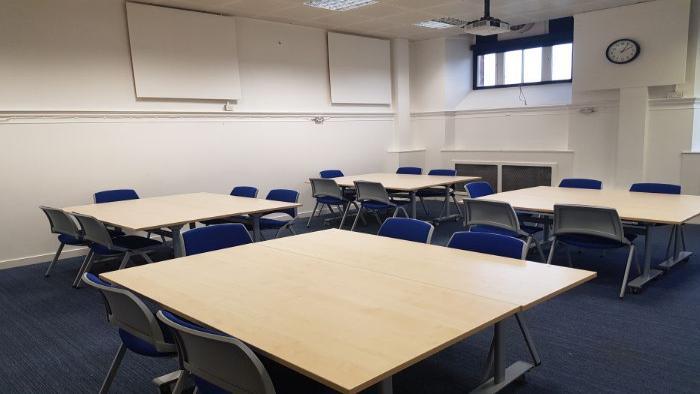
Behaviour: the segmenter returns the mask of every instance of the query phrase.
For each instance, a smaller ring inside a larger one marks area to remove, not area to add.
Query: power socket
[[[234,111],[234,107],[232,103],[230,102],[226,102],[224,107],[224,111]]]

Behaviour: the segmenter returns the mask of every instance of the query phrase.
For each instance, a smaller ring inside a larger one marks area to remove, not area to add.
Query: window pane
[[[496,54],[488,54],[483,56],[483,68],[481,72],[483,83],[481,86],[494,86],[496,83]]]
[[[542,79],[542,47],[536,48],[527,49],[523,51],[523,80],[525,83],[540,82]]]
[[[566,80],[571,79],[572,71],[572,43],[564,44],[552,46],[552,80]]]
[[[522,82],[522,50],[518,50],[514,51],[504,52],[504,84],[517,84]]]

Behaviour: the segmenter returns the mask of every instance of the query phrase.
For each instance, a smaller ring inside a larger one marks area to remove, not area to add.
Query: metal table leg
[[[505,365],[505,345],[503,337],[503,322],[499,322],[494,325],[493,354],[493,365],[492,376],[475,389],[470,393],[496,393],[501,390],[533,368],[533,364],[522,361],[517,361],[506,368]]]
[[[260,215],[254,215],[256,214],[252,215],[251,216],[253,220],[253,238],[254,242],[258,242],[262,240],[260,225]]]
[[[382,394],[393,394],[393,386],[392,377],[388,377],[379,383],[379,393]]]
[[[651,261],[652,255],[651,250],[652,244],[651,240],[653,226],[649,223],[645,223],[645,246],[643,270],[642,274],[627,284],[634,294],[639,291],[644,286],[653,279],[662,274],[662,271],[653,269],[651,267]]]
[[[178,225],[172,226],[170,228],[172,235],[174,257],[177,258],[185,256],[184,244],[181,232],[183,225]]]
[[[412,192],[409,192],[411,208],[410,214],[411,218],[415,219],[416,217],[417,210],[416,203],[416,192],[414,191],[410,191]]]
[[[682,224],[680,225],[674,225],[672,231],[674,235],[673,252],[671,256],[666,260],[660,263],[657,267],[663,270],[668,270],[677,264],[688,259],[692,254],[692,252],[682,250],[685,245],[682,244],[683,238],[682,228]]]

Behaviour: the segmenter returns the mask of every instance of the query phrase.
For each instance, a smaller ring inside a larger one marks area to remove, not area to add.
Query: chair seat
[[[317,200],[320,204],[335,205],[344,205],[345,201],[341,199],[338,198],[325,196],[326,197],[318,197]]]
[[[164,338],[172,348],[172,351],[166,352],[158,351],[154,345],[140,338],[133,335],[125,330],[119,329],[119,334],[122,341],[128,349],[138,354],[151,357],[171,357],[177,354],[175,346],[169,337],[169,330],[164,329],[163,333],[166,338]]]
[[[93,245],[92,249],[96,254],[104,255],[117,254],[123,252],[123,250],[137,250],[152,247],[163,245],[161,242],[143,237],[134,235],[124,235],[126,236],[117,237],[112,240],[115,247],[120,248],[112,250],[102,245]]]
[[[556,240],[565,244],[583,248],[598,249],[613,249],[627,246],[626,244],[614,240],[590,235],[570,234],[566,235],[558,235]]]
[[[59,242],[69,245],[84,245],[87,243],[86,242],[80,239],[71,236],[66,234],[59,234],[58,237]]]
[[[512,237],[519,238],[521,235],[513,231],[497,227],[490,226],[486,225],[475,225],[470,227],[469,231],[472,232],[497,234]]]
[[[393,208],[393,206],[388,204],[372,201],[364,201],[366,202],[362,202],[362,206],[366,209],[378,211],[381,211]]]

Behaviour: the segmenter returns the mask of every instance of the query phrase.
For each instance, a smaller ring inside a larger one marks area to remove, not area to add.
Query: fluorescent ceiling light
[[[459,19],[454,18],[444,17],[415,23],[415,26],[427,28],[438,29],[443,29],[461,27],[467,24],[467,22]]]
[[[345,11],[357,8],[374,4],[378,2],[377,0],[311,0],[304,3],[304,5],[319,8],[325,9],[333,11]]]

